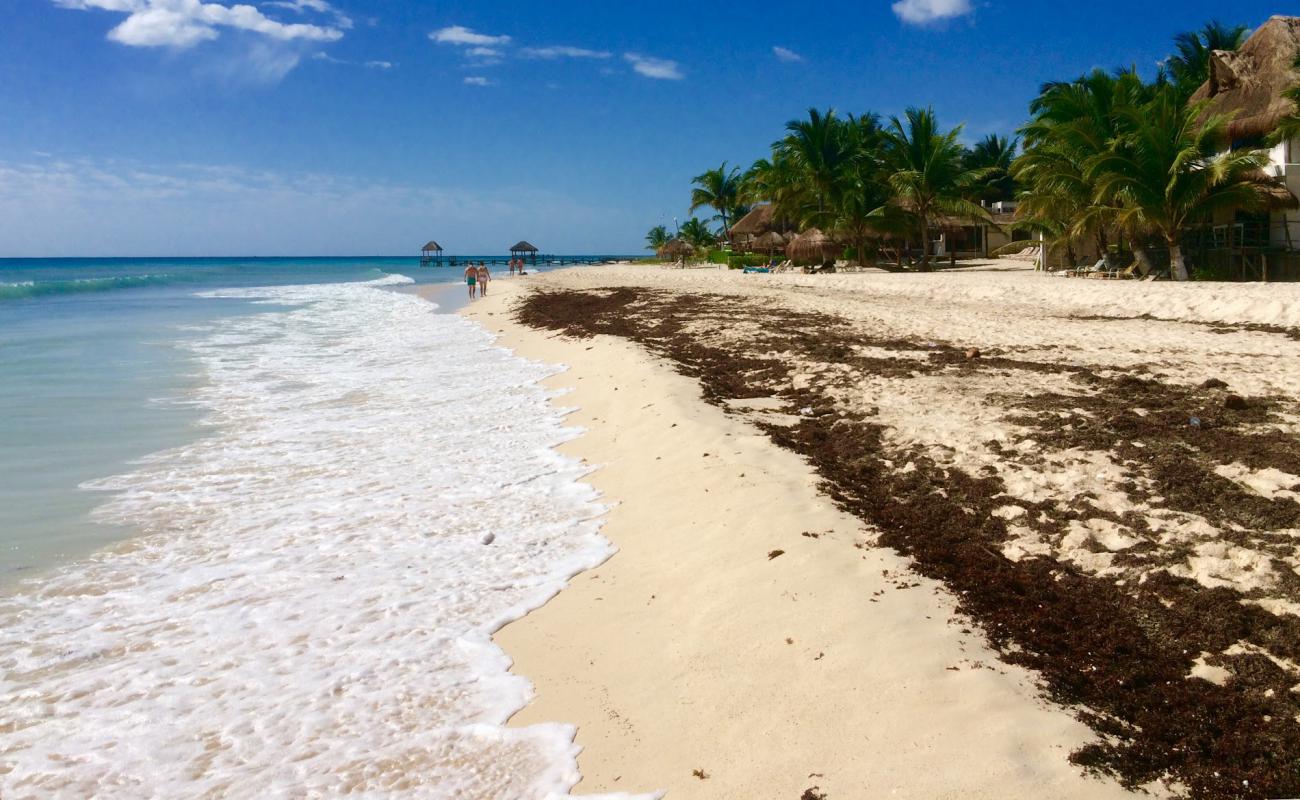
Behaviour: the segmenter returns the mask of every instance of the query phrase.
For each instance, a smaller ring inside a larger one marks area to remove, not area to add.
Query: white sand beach
[[[554,601],[496,636],[538,695],[514,721],[576,723],[584,792],[667,790],[670,797],[796,797],[814,787],[828,797],[1116,797],[1128,794],[1112,778],[1085,777],[1066,757],[1094,735],[1068,711],[1042,700],[1032,672],[1001,662],[972,623],[955,614],[955,598],[940,584],[909,571],[908,560],[875,543],[871,527],[834,507],[804,459],[778,447],[746,421],[746,410],[767,417],[765,402],[733,403],[732,413],[702,401],[697,383],[629,341],[611,337],[575,339],[533,329],[512,321],[510,309],[526,290],[630,286],[736,295],[783,307],[835,313],[870,335],[910,336],[1122,369],[1141,364],[1171,381],[1197,383],[1216,375],[1242,393],[1298,395],[1300,372],[1279,366],[1300,353],[1300,342],[1268,332],[1217,333],[1177,321],[1295,325],[1300,319],[1300,287],[1139,284],[1050,278],[1023,271],[969,271],[936,275],[744,276],[734,272],[627,267],[570,270],[494,284],[492,295],[463,312],[501,335],[500,343],[527,357],[569,366],[550,383],[585,434],[563,448],[594,467],[590,480],[615,505],[603,530],[620,551],[604,566],[579,576]],[[1046,496],[1089,492],[1106,511],[1132,511],[1116,486],[1125,469],[1094,453],[1077,453],[1034,471],[1009,463],[980,443],[1013,437],[988,398],[1016,390],[1014,370],[997,377],[872,381],[845,402],[872,405],[897,441],[922,445],[937,460],[972,469],[997,465],[1011,494],[1027,503]],[[1271,559],[1218,541],[1204,519],[1145,508],[1175,539],[1198,542],[1183,571],[1198,581],[1268,588]],[[1005,556],[1039,551],[1102,573],[1131,532],[1104,525],[1053,542],[1028,532]],[[1102,315],[1169,318],[1114,321],[1069,318]],[[1262,492],[1261,475],[1242,475]]]

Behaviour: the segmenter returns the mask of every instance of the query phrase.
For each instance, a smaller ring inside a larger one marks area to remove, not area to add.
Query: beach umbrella
[[[834,257],[841,253],[843,248],[830,237],[819,229],[811,228],[794,237],[786,246],[786,256],[796,260],[806,262],[819,262],[828,257]]]
[[[695,253],[695,247],[681,238],[676,238],[671,240],[660,249],[659,253],[660,257],[674,259],[683,258],[687,258]]]
[[[674,257],[678,257],[684,255],[688,256],[695,254],[695,247],[681,238],[676,238],[671,240],[661,248],[664,255]]]

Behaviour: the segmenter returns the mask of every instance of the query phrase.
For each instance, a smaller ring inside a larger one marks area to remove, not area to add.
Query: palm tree
[[[824,212],[829,205],[835,185],[852,154],[845,141],[845,127],[832,108],[824,113],[810,107],[806,120],[792,120],[787,123],[787,135],[772,147],[789,159],[790,165],[801,177],[801,183],[819,212]]]
[[[968,168],[983,170],[987,173],[976,185],[977,197],[981,201],[994,202],[1014,199],[1016,191],[1016,182],[1011,170],[1020,139],[990,134],[977,143],[966,155],[965,163]]]
[[[921,270],[928,270],[930,252],[929,225],[944,215],[953,215],[988,219],[988,214],[980,205],[967,199],[970,189],[986,173],[967,168],[964,163],[964,149],[959,141],[961,126],[946,132],[940,132],[933,109],[909,108],[905,115],[906,122],[894,116],[883,134],[883,157],[884,175],[899,205],[912,214],[921,239],[922,253]]]
[[[1278,126],[1269,139],[1270,143],[1275,145],[1279,143],[1288,141],[1294,138],[1300,137],[1300,82],[1296,85],[1283,92],[1282,96],[1293,102],[1293,109],[1291,113],[1280,120]],[[1295,61],[1295,69],[1300,70],[1300,54]]]
[[[1267,207],[1269,189],[1277,182],[1262,171],[1270,161],[1266,150],[1254,148],[1221,151],[1221,144],[1226,138],[1229,115],[1213,115],[1201,123],[1204,104],[1186,105],[1176,87],[1165,86],[1145,105],[1117,109],[1118,122],[1123,132],[1112,149],[1091,159],[1085,166],[1085,175],[1094,183],[1097,202],[1111,209],[1120,225],[1135,231],[1160,235],[1168,246],[1175,279],[1189,279],[1181,243],[1184,234],[1193,223],[1209,218],[1217,210],[1261,210]]]
[[[1169,80],[1184,100],[1190,97],[1209,77],[1211,53],[1215,50],[1236,51],[1245,40],[1249,29],[1245,26],[1227,26],[1216,19],[1205,24],[1200,30],[1180,33],[1174,39],[1176,50],[1163,65]]]
[[[696,217],[692,217],[680,226],[680,238],[697,247],[706,248],[714,246],[717,241],[717,234],[709,228],[708,224]]]
[[[688,213],[692,213],[701,207],[708,206],[716,210],[723,226],[724,235],[730,235],[730,221],[741,206],[740,197],[741,182],[740,169],[736,167],[729,168],[725,161],[719,168],[709,170],[693,178],[694,189],[692,190],[691,203]]]
[[[1019,200],[1030,204],[1030,208],[1017,213],[1023,222],[1050,209],[1054,213],[1071,212],[1071,219],[1034,229],[1053,237],[1052,231],[1071,230],[1068,245],[1087,235],[1093,236],[1098,253],[1106,253],[1114,221],[1109,215],[1109,208],[1094,201],[1095,187],[1083,172],[1083,164],[1109,151],[1119,134],[1117,123],[1119,109],[1141,105],[1150,99],[1153,91],[1132,69],[1111,73],[1097,69],[1071,82],[1055,82],[1044,85],[1029,107],[1034,118],[1020,129],[1025,146],[1023,153],[1013,164],[1012,173],[1026,187]],[[1142,250],[1138,242],[1134,250]]]
[[[646,236],[647,249],[657,251],[669,242],[672,238],[664,225],[658,225],[649,230]]]

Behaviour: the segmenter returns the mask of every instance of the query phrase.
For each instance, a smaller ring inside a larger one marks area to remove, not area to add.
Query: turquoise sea
[[[547,602],[572,576],[609,558],[614,547],[599,533],[605,505],[583,478],[590,468],[554,448],[575,435],[541,381],[561,367],[524,360],[496,343],[493,332],[448,310],[467,301],[459,284],[427,301],[411,291],[420,283],[459,283],[459,270],[422,268],[411,258],[0,260],[0,706],[6,739],[0,750],[0,797],[566,797],[579,778],[572,725],[505,726],[533,693],[492,639],[494,631]]]
[[[102,494],[78,488],[86,481],[118,473],[133,460],[196,437],[201,413],[188,397],[200,377],[186,343],[217,318],[266,310],[248,301],[201,296],[216,289],[369,281],[391,275],[408,276],[417,284],[459,281],[459,270],[420,268],[417,258],[392,257],[340,258],[204,258],[0,259],[0,585],[17,574],[71,559],[131,532],[88,518]],[[447,293],[449,302],[461,302],[460,293]]]

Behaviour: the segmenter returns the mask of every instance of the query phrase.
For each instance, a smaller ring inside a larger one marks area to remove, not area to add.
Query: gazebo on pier
[[[527,260],[530,264],[535,265],[537,258],[538,248],[526,241],[521,241],[510,248],[511,258],[515,258]]]
[[[424,267],[436,265],[441,265],[443,256],[443,248],[435,241],[431,240],[422,247],[421,252],[420,266]]]

